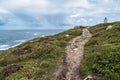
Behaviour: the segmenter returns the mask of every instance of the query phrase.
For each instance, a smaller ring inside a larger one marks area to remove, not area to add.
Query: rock
[[[76,51],[79,49],[77,48],[72,49],[75,51]]]
[[[67,34],[64,36],[68,37],[71,35]]]
[[[92,79],[94,77],[92,75],[88,75],[84,80]]]
[[[110,25],[105,29],[107,30],[112,28],[114,26]]]
[[[40,36],[43,37],[45,37],[45,35]]]

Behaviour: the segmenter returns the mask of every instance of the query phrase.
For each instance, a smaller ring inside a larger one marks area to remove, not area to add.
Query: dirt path
[[[77,37],[70,41],[68,46],[66,48],[66,53],[64,57],[61,61],[60,65],[58,69],[55,73],[55,80],[82,80],[80,74],[80,70],[79,72],[80,68],[80,65],[83,58],[84,52],[84,46],[92,36],[86,27],[84,30],[83,28],[83,32],[82,35]]]

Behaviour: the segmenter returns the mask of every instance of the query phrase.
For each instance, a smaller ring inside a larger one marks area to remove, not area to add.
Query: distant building
[[[107,17],[104,18],[104,23],[107,23],[108,21]]]

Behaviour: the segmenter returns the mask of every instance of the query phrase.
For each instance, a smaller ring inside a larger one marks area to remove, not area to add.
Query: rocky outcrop
[[[108,30],[112,28],[114,26],[110,25],[108,26],[107,26],[106,30]]]

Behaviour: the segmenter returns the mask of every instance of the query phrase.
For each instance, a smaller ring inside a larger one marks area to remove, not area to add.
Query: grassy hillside
[[[69,41],[73,38],[79,35],[81,35],[83,27],[76,27],[76,28],[69,30],[59,34],[53,36],[49,36],[41,38],[38,38],[34,39],[22,44],[22,45],[10,49],[1,53],[0,54],[0,80],[53,80],[53,74],[56,69],[57,66],[59,61],[63,56],[65,52],[65,48],[68,42]],[[64,35],[69,34],[70,36],[68,37]]]
[[[82,31],[83,27],[75,27],[75,28],[53,36],[48,36],[31,40],[16,47],[0,53],[0,80],[53,80],[53,76],[56,69],[58,65],[59,61],[63,56],[65,52],[65,48],[69,41],[73,38],[82,34]],[[91,80],[119,80],[120,78],[120,22],[116,22],[112,23],[100,24],[90,27],[89,29],[93,36],[87,44],[86,43],[85,50],[85,57],[83,61],[80,69],[83,77],[84,78],[90,74],[94,75],[94,78]],[[105,29],[110,25],[114,26],[111,29],[107,30]],[[66,36],[68,34],[71,36]]]
[[[81,67],[81,71],[83,75],[83,77],[85,77],[89,75],[89,74],[93,74],[95,77],[96,78],[90,80],[119,80],[120,78],[120,22],[115,22],[113,23],[99,24],[94,26],[89,29],[93,35],[93,36],[90,41],[86,44],[85,49],[85,59],[84,59]],[[110,25],[114,26],[111,29],[107,30],[106,31],[107,26],[109,26]]]

